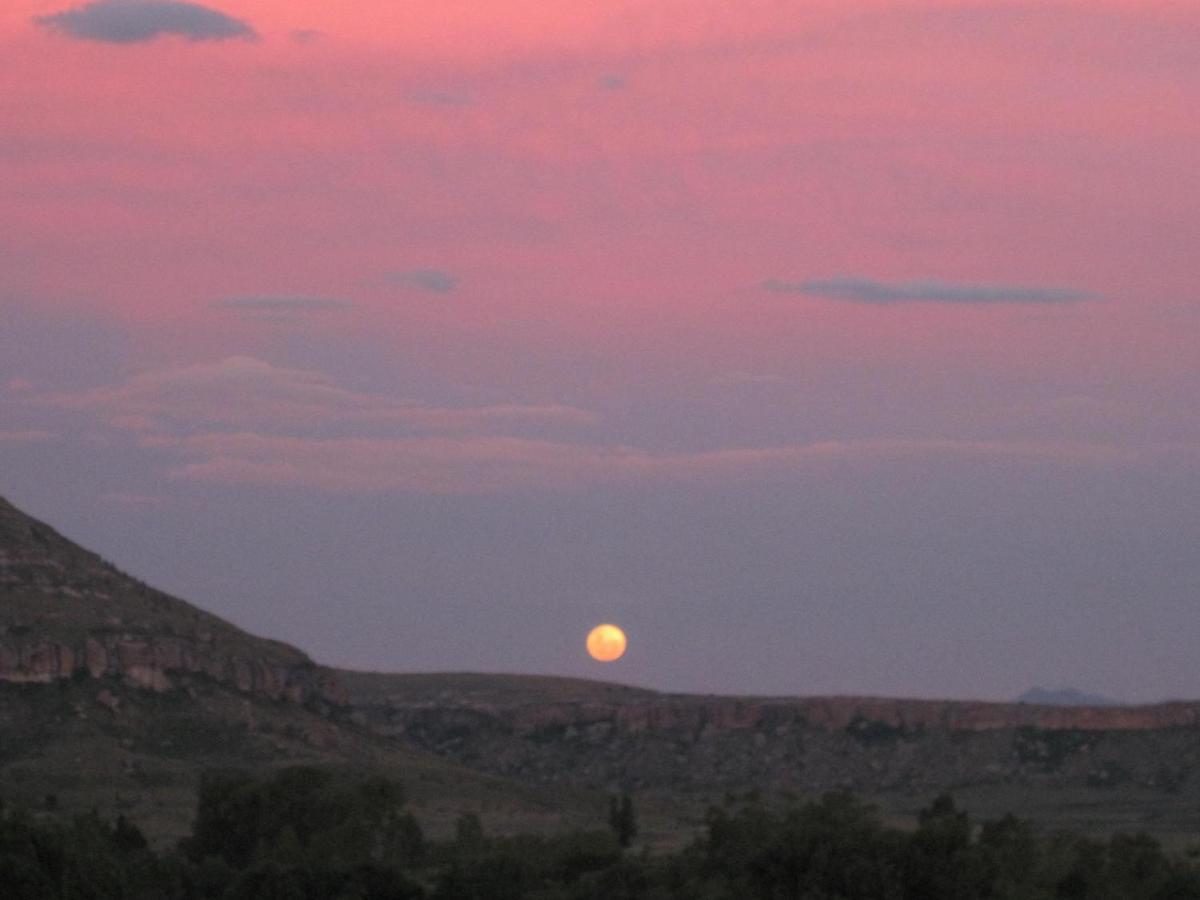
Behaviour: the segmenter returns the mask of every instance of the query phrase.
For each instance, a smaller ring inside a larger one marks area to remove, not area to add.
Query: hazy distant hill
[[[783,789],[806,795],[848,788],[874,799],[890,813],[904,818],[948,788],[970,809],[985,816],[1014,811],[1043,822],[1102,831],[1144,828],[1175,836],[1200,832],[1200,703],[1174,703],[1143,707],[1065,706],[1034,702],[1006,704],[851,697],[732,697],[679,695],[576,679],[484,674],[392,674],[336,671],[319,665],[295,648],[255,636],[136,581],[0,499],[0,797],[47,806],[126,813],[163,839],[186,832],[193,812],[195,777],[204,766],[268,766],[300,761],[387,769],[408,784],[416,814],[427,826],[444,827],[462,810],[482,811],[489,828],[529,829],[603,820],[606,792],[632,790],[643,817],[643,834],[671,839],[702,821],[705,806],[731,791]]]
[[[1047,689],[1039,686],[1030,689],[1019,696],[1015,702],[1022,704],[1053,706],[1087,706],[1102,707],[1119,706],[1119,702],[1111,698],[1100,695],[1092,694],[1068,687],[1057,689]]]

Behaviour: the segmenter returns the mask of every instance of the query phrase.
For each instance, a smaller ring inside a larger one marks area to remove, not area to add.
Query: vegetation
[[[609,824],[621,847],[626,848],[630,846],[638,831],[635,809],[630,795],[626,793],[618,797],[614,796],[610,798],[609,815]]]
[[[311,767],[295,767],[264,775],[227,771],[204,774],[193,833],[170,852],[154,853],[142,833],[122,817],[110,824],[92,813],[64,822],[0,806],[0,885],[7,900],[309,900],[733,900],[1144,900],[1200,900],[1200,867],[1189,857],[1171,856],[1147,835],[1119,835],[1104,841],[1063,833],[1042,834],[1013,815],[977,826],[946,795],[921,812],[916,829],[902,830],[884,825],[873,809],[847,794],[831,794],[812,802],[739,797],[709,811],[703,833],[679,851],[658,853],[628,847],[637,833],[634,805],[628,794],[613,799],[607,827],[551,835],[488,836],[476,814],[461,815],[450,840],[427,842],[413,816],[405,810],[402,787],[392,779]]]

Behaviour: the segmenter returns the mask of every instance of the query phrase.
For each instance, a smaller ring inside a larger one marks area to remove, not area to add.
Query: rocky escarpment
[[[611,702],[581,698],[568,702],[538,702],[525,695],[513,704],[495,696],[484,702],[465,694],[456,703],[451,686],[425,702],[410,691],[374,691],[367,703],[355,676],[348,676],[360,722],[391,737],[486,771],[539,781],[593,787],[665,787],[688,790],[740,789],[750,785],[814,792],[844,788],[862,791],[901,791],[1004,784],[1105,789],[1125,785],[1172,793],[1200,783],[1200,704],[1182,703],[1130,708],[1062,708],[1004,704],[841,697],[781,699],[728,698],[634,693]],[[399,686],[403,676],[389,676]]]
[[[23,683],[51,682],[57,679],[85,676],[98,679],[114,675],[135,686],[162,692],[178,686],[190,675],[201,675],[237,689],[272,699],[303,703],[316,698],[339,705],[345,702],[344,692],[330,673],[312,664],[291,665],[222,654],[203,642],[194,643],[174,638],[146,638],[128,634],[94,634],[74,644],[41,640],[23,641],[0,633],[0,681]]]
[[[102,678],[116,676],[135,686],[166,692],[191,678],[202,677],[266,698],[296,702],[344,703],[345,696],[332,672],[316,665],[301,651],[278,642],[256,638],[211,615],[130,578],[99,557],[84,550],[0,499],[0,682],[46,682],[75,677]]]
[[[561,703],[532,703],[510,706],[495,704],[456,704],[450,699],[449,705],[494,718],[515,734],[530,734],[554,728],[585,728],[602,723],[616,734],[635,735],[663,730],[697,733],[738,730],[776,729],[781,725],[798,725],[832,732],[851,730],[869,722],[871,727],[908,732],[926,731],[975,732],[1021,728],[1092,731],[1140,731],[1200,726],[1200,703],[1182,702],[1136,707],[1058,707],[1000,703],[861,697],[753,698],[653,695],[609,704],[585,701]],[[399,718],[426,713],[429,703],[387,704]]]

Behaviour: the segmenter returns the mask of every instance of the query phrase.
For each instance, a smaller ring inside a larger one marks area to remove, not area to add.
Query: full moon
[[[625,633],[618,626],[611,624],[601,624],[592,629],[588,635],[586,643],[588,654],[597,661],[610,662],[617,660],[625,653],[627,642]]]

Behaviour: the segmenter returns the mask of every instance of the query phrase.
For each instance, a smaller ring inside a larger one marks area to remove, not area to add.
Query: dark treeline
[[[769,804],[750,796],[711,810],[703,834],[678,852],[652,854],[627,847],[636,833],[636,813],[628,797],[613,800],[606,827],[547,836],[488,837],[475,815],[462,816],[451,841],[426,841],[395,780],[296,767],[267,775],[216,773],[203,777],[193,835],[169,852],[153,852],[142,833],[122,817],[112,824],[92,814],[66,822],[44,821],[22,811],[0,809],[0,895],[9,900],[406,900],[933,900],[1049,900],[1063,897],[1084,900],[1200,900],[1200,868],[1189,859],[1169,856],[1151,837],[1119,835],[1106,842],[1068,834],[1040,835],[1027,822],[1011,817],[977,826],[945,796],[921,813],[915,831],[886,827],[871,809],[844,793],[805,803],[788,799]]]

